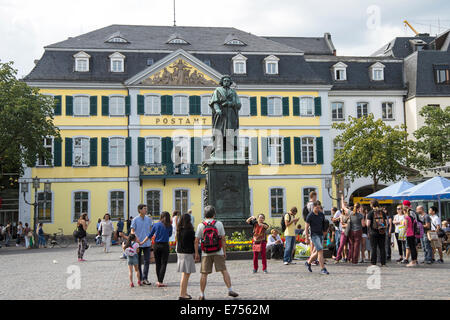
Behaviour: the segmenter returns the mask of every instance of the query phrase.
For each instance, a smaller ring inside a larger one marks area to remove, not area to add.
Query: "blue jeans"
[[[428,239],[426,233],[424,233],[423,237],[419,240],[421,240],[422,249],[423,247],[425,257],[424,258],[425,261],[432,261],[432,250],[431,243]]]
[[[314,246],[317,251],[318,252],[322,250],[323,250],[323,235],[311,234],[311,241],[314,245]]]
[[[295,236],[286,236],[285,244],[285,248],[283,261],[286,262],[292,262],[292,254],[295,244]]]
[[[148,280],[148,276],[150,261],[151,247],[140,247],[138,252],[139,268],[139,272],[141,281]],[[141,266],[143,262],[144,266],[143,271]]]
[[[340,244],[341,232],[342,231],[336,230],[335,235],[336,251],[335,249],[336,253],[336,257],[337,256],[337,252],[339,248]]]
[[[38,237],[38,243],[39,247],[41,245],[45,246],[46,245],[46,241],[44,236],[40,235]]]

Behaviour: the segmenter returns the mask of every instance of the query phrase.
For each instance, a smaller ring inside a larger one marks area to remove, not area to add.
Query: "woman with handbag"
[[[418,262],[417,261],[417,254],[416,241],[415,234],[414,230],[416,222],[414,218],[413,218],[411,214],[411,210],[406,209],[408,210],[405,210],[405,218],[406,236],[406,240],[409,247],[409,249],[411,253],[411,262],[405,266],[409,267],[413,267],[417,266]]]
[[[86,238],[87,234],[86,231],[88,227],[89,223],[89,221],[87,213],[82,213],[82,214],[78,221],[77,222],[77,228],[76,233],[78,240],[78,261],[87,261],[83,259],[84,253],[86,249],[87,243]]]
[[[403,213],[402,205],[398,205],[397,208],[397,213],[393,218],[393,223],[395,226],[395,237],[397,241],[398,249],[400,257],[396,262],[399,263],[403,262],[403,257],[407,258],[406,257],[406,238],[404,222],[404,211]]]
[[[435,258],[435,251],[437,248],[439,255],[440,259],[435,262],[439,263],[443,263],[442,238],[445,237],[445,232],[441,228],[441,220],[437,214],[438,210],[435,206],[429,207],[429,213],[431,220],[431,229],[428,233],[428,239],[430,240],[432,248],[432,261],[435,261],[434,256]]]
[[[245,222],[253,226],[253,236],[252,240],[253,258],[253,273],[256,273],[258,269],[258,259],[259,253],[261,253],[263,272],[267,273],[266,245],[267,244],[266,239],[266,230],[270,227],[264,222],[265,218],[264,214],[259,214],[257,219],[253,216],[247,219]]]
[[[25,248],[28,249],[30,248],[30,238],[32,237],[32,233],[30,228],[29,227],[28,223],[25,223],[24,234],[25,244]]]
[[[339,263],[342,258],[342,255],[345,247],[349,241],[350,225],[350,217],[348,208],[344,207],[344,205],[343,204],[341,211],[342,212],[339,218],[342,228],[341,237],[339,243],[339,247],[335,261],[335,264]],[[347,254],[347,257],[349,257],[349,254]]]

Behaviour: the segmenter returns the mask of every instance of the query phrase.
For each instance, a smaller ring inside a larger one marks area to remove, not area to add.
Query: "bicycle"
[[[68,240],[64,237],[63,229],[61,228],[59,228],[57,233],[53,233],[50,237],[49,242],[52,248],[56,246],[54,245],[57,245],[62,248],[66,248],[69,244]]]

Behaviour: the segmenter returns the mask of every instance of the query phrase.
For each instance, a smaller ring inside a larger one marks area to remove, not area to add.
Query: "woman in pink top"
[[[410,210],[406,209],[405,213],[406,233],[407,241],[409,248],[411,252],[411,257],[412,259],[410,263],[405,266],[409,267],[413,267],[417,265],[417,255],[416,240],[414,232],[414,225],[415,221],[413,217],[411,217],[410,212]]]

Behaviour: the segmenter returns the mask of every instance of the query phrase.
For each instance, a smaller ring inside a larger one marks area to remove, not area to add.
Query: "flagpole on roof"
[[[174,25],[173,25],[175,28],[176,24],[176,9],[175,4],[176,0],[173,1],[174,15]]]

